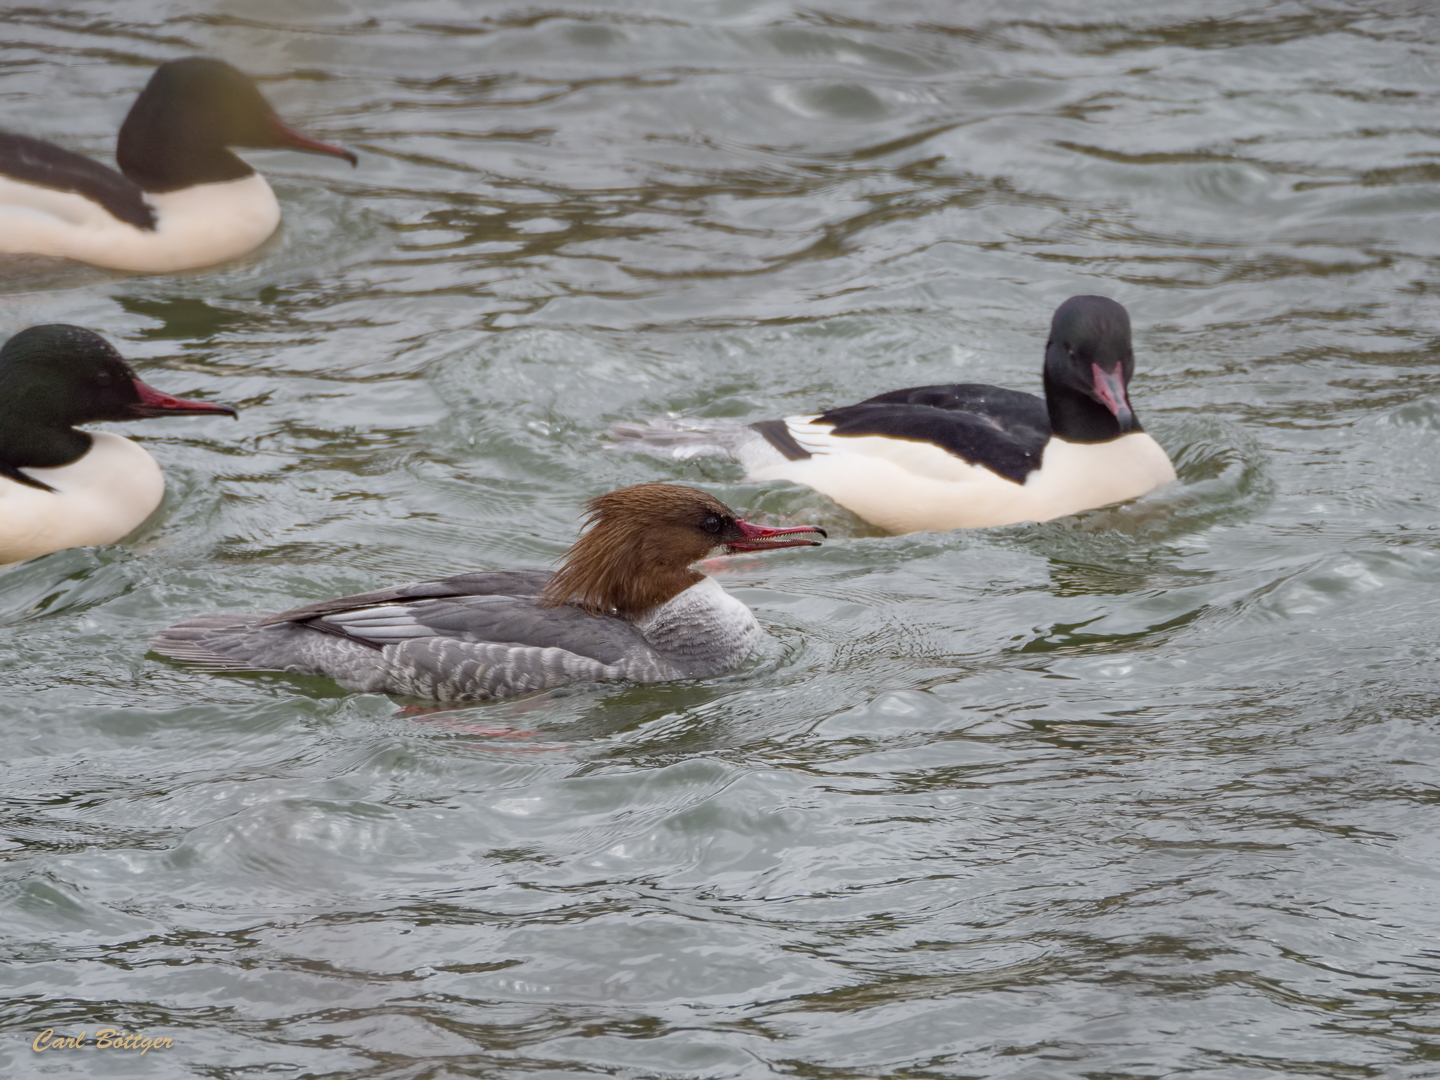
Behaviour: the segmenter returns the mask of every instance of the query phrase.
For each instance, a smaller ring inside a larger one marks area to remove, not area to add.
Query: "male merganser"
[[[811,487],[870,522],[893,533],[993,526],[1046,520],[1135,498],[1177,479],[1168,454],[1141,427],[1126,394],[1134,366],[1129,315],[1121,304],[1100,296],[1076,296],[1062,303],[1053,316],[1043,370],[1045,398],[984,384],[953,384],[902,389],[820,413],[759,422],[746,427],[732,422],[669,420],[611,427],[611,436],[635,449],[671,460],[705,455],[730,456],[743,465],[750,480],[788,480]]]
[[[142,383],[114,348],[90,330],[62,324],[32,326],[12,336],[0,350],[0,564],[27,559],[66,548],[111,543],[130,533],[156,509],[164,493],[164,478],[155,460],[142,447],[114,433],[77,431],[75,424],[166,416],[236,414],[230,406],[175,398]]]
[[[277,614],[214,614],[191,619],[162,631],[150,644],[155,653],[215,670],[291,672],[327,676],[348,690],[390,693],[444,702],[506,697],[583,681],[651,682],[707,677],[732,669],[752,651],[763,633],[750,610],[690,564],[712,555],[817,545],[824,531],[812,526],[770,528],[749,524],[716,498],[690,487],[650,482],[613,491],[588,501],[589,528],[571,548],[559,571],[480,571],[316,603]]]
[[[308,137],[283,124],[250,77],[221,60],[192,57],[161,64],[134,102],[118,134],[116,156],[120,171],[42,140],[0,131],[0,253],[27,253],[64,257],[108,268],[146,272],[167,272],[211,265],[241,256],[259,246],[279,226],[280,207],[267,181],[227,148],[286,148],[358,161],[352,152]]]

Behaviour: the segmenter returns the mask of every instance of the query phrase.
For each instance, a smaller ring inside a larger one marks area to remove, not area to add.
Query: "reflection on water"
[[[132,11],[83,2],[3,9],[5,125],[105,158],[124,109],[157,60],[204,51],[256,72],[282,114],[361,153],[361,165],[254,152],[286,209],[282,233],[256,255],[217,270],[139,278],[20,257],[0,263],[0,331],[58,320],[100,328],[172,391],[243,404],[240,423],[221,430],[188,420],[136,429],[171,479],[165,507],[127,546],[64,552],[0,572],[0,799],[0,972],[4,1075],[94,1074],[98,1050],[32,1053],[33,1036],[114,1025],[174,1039],[174,1050],[104,1060],[114,1075],[524,1076],[1430,1076],[1436,1064],[1436,674],[1432,590],[1439,580],[1434,211],[1440,207],[1433,14],[1424,3],[1222,5],[771,2],[455,6],[443,0],[167,3]],[[573,537],[582,499],[611,487],[675,474],[773,522],[813,520],[832,532],[826,548],[727,561],[717,573],[771,633],[743,670],[698,684],[570,689],[531,699],[432,713],[310,679],[207,676],[145,658],[152,629],[207,609],[265,609],[475,566],[549,566]],[[1137,333],[1136,407],[1176,461],[1181,483],[1129,506],[975,534],[884,537],[811,490],[743,481],[728,463],[664,463],[602,449],[608,424],[665,414],[758,419],[932,381],[988,381],[1035,391],[1050,311],[1074,293],[1105,293],[1129,306]]]

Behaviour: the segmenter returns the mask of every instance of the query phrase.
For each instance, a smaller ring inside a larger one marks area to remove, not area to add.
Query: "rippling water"
[[[462,3],[457,0],[154,0],[146,4],[0,6],[3,123],[105,158],[127,103],[158,60],[204,51],[258,73],[282,114],[361,153],[361,164],[255,152],[286,207],[283,234],[251,259],[214,271],[138,278],[28,258],[0,262],[0,332],[57,320],[101,329],[161,388],[243,405],[239,424],[187,420],[131,426],[171,477],[164,509],[126,545],[63,552],[0,572],[0,1072],[7,1076],[644,1077],[1426,1077],[1440,1074],[1440,868],[1435,591],[1440,572],[1437,24],[1430,2],[836,2]],[[203,610],[272,608],[468,567],[549,565],[573,537],[583,497],[676,470],[602,447],[607,424],[666,413],[758,419],[919,383],[978,379],[1035,391],[1050,311],[1081,291],[1121,299],[1137,326],[1136,408],[1180,466],[1177,491],[1043,526],[886,538],[811,491],[742,481],[733,465],[689,463],[677,474],[772,522],[815,521],[832,531],[826,548],[730,561],[720,575],[771,631],[763,653],[737,674],[689,685],[591,688],[449,712],[418,712],[311,679],[207,677],[145,657],[151,630]],[[174,1041],[166,1051],[31,1051],[33,1037],[112,1026]]]

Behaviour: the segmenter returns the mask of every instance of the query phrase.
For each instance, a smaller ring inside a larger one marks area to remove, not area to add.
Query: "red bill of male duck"
[[[813,526],[774,528],[750,524],[709,494],[676,484],[646,483],[613,491],[588,501],[589,526],[555,571],[481,571],[320,602],[277,614],[217,614],[198,617],[165,629],[150,644],[155,653],[214,671],[265,671],[322,675],[349,690],[388,693],[441,702],[462,702],[512,696],[579,682],[652,682],[709,677],[733,669],[749,655],[763,634],[751,610],[691,565],[713,555],[818,545],[825,531]]]
[[[147,451],[119,434],[77,430],[76,424],[173,416],[237,414],[229,405],[175,398],[143,383],[111,345],[88,329],[62,324],[32,326],[12,336],[0,350],[0,564],[24,560],[66,548],[113,543],[137,528],[158,507],[166,487],[160,468]]]
[[[1076,296],[1066,301],[1054,312],[1043,367],[1045,398],[985,384],[951,384],[901,389],[819,413],[742,425],[734,422],[674,419],[613,426],[609,434],[620,446],[671,460],[720,455],[740,462],[750,480],[786,480],[811,487],[875,525],[894,533],[994,526],[1051,519],[1136,498],[1177,479],[1166,451],[1142,428],[1127,395],[1134,364],[1129,315],[1121,304],[1100,296]]]
[[[0,253],[29,253],[67,258],[106,268],[156,273],[214,265],[247,254],[267,239],[280,223],[280,207],[267,181],[229,148],[290,149],[358,162],[351,150],[321,142],[290,128],[280,119],[250,77],[223,61],[195,56],[161,64],[134,102],[118,134],[116,155],[119,171],[50,143],[23,135],[0,131]]]

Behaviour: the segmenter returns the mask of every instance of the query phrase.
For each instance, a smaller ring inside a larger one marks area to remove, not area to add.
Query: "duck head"
[[[774,529],[746,522],[722,502],[707,493],[681,485],[646,483],[612,491],[588,501],[588,529],[565,556],[564,564],[547,585],[542,601],[549,607],[571,602],[594,614],[611,614],[634,620],[703,579],[690,565],[713,555],[818,545],[825,532],[814,525]]]
[[[314,139],[286,125],[260,92],[253,79],[226,62],[204,57],[189,57],[160,65],[132,106],[119,132],[116,155],[121,172],[147,192],[162,193],[200,184],[242,179],[255,171],[227,148],[288,149],[343,158],[355,166],[358,158],[349,150]]]
[[[1053,315],[1043,371],[1047,405],[1053,435],[1070,442],[1091,443],[1107,441],[1127,433],[1143,430],[1128,399],[1128,384],[1135,370],[1129,314],[1121,304],[1101,296],[1075,296],[1062,303]]]
[[[89,330],[64,323],[29,327],[12,336],[0,350],[0,476],[48,491],[49,486],[19,471],[24,467],[59,467],[75,461],[91,448],[91,436],[75,428],[77,424],[174,416],[221,414],[236,417],[236,411],[228,405],[175,398],[142,382],[111,344]]]

